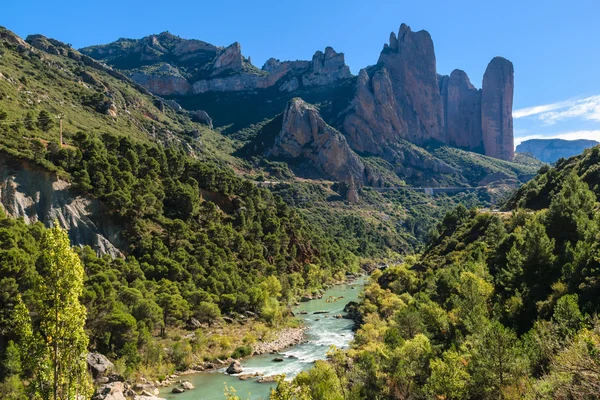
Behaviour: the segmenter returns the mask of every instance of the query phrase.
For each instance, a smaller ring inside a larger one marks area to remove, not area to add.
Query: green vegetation
[[[555,182],[559,189],[546,201],[547,207],[538,211],[517,210],[512,213],[482,213],[459,206],[444,218],[422,255],[407,257],[404,263],[374,273],[364,293],[360,308],[359,328],[349,351],[333,351],[329,364],[319,364],[307,375],[323,377],[330,389],[326,394],[319,391],[321,381],[300,375],[290,384],[281,382],[275,398],[285,399],[302,398],[302,393],[311,393],[313,399],[347,399],[378,398],[513,399],[596,398],[600,380],[598,356],[600,349],[600,326],[596,316],[600,310],[598,273],[600,222],[596,197],[585,182],[572,171],[588,176],[586,169],[570,168],[567,173],[560,163],[557,170],[548,170],[535,181],[560,174]],[[518,201],[529,192],[521,191],[512,201]],[[577,165],[583,161],[571,160],[566,164]]]
[[[22,222],[2,219],[2,278],[0,282],[2,289],[2,306],[0,348],[4,348],[0,393],[3,398],[17,399],[24,398],[27,391],[29,398],[52,399],[73,399],[80,395],[90,396],[92,388],[87,373],[85,357],[87,353],[89,339],[84,329],[86,310],[79,300],[83,292],[84,270],[78,255],[71,249],[67,234],[58,227],[45,230],[38,225],[27,228]],[[19,378],[28,383],[26,389]],[[17,279],[24,276],[28,278]]]

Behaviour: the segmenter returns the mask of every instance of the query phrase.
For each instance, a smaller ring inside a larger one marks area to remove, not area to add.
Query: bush
[[[231,358],[236,359],[246,357],[251,355],[253,350],[250,346],[239,346],[231,353]]]

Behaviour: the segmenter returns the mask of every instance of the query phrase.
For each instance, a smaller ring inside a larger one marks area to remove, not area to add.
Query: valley
[[[244,55],[239,41],[224,47],[166,32],[77,48],[39,33],[21,37],[5,27],[0,28],[0,398],[48,400],[272,399],[279,400],[595,398],[600,384],[598,303],[600,216],[600,148],[590,143],[521,143],[525,152],[515,152],[513,118],[515,68],[510,60],[496,55],[486,66],[478,89],[462,69],[440,74],[432,34],[403,24],[383,42],[379,57],[353,74],[343,53],[326,44],[308,60],[287,61],[269,57],[261,68]]]

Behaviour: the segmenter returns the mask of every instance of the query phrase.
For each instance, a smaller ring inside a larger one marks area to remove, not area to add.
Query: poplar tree
[[[67,233],[59,227],[57,220],[53,228],[46,230],[41,241],[41,270],[42,283],[38,291],[39,332],[34,332],[35,350],[32,355],[37,365],[33,390],[44,399],[63,400],[75,399],[81,395],[88,396],[91,386],[86,367],[86,356],[89,339],[84,330],[86,318],[86,310],[79,300],[83,290],[84,278],[84,270],[80,259],[71,248]]]

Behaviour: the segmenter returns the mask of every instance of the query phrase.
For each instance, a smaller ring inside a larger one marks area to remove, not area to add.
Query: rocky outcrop
[[[92,398],[94,400],[127,400],[124,394],[125,386],[123,382],[112,382],[101,386],[97,388],[96,392]]]
[[[512,112],[514,85],[514,70],[511,62],[501,57],[495,57],[489,64],[484,74],[482,89],[481,112],[483,140],[485,155],[505,160],[512,160],[514,153],[513,124]]]
[[[270,156],[286,158],[303,158],[311,161],[315,167],[319,169],[330,178],[341,181],[347,181],[351,177],[357,182],[364,182],[365,167],[358,155],[351,150],[344,136],[338,131],[326,124],[315,107],[306,103],[301,99],[297,98],[290,101],[284,113],[282,129],[276,139],[273,147],[270,152]]]
[[[401,24],[397,39],[392,32],[389,45],[384,47],[380,55],[378,62],[388,71],[394,90],[396,109],[406,124],[408,131],[405,138],[420,145],[430,140],[443,140],[442,134],[444,127],[442,103],[438,88],[434,47],[430,34],[424,30],[414,32],[405,24]]]
[[[193,121],[201,123],[207,126],[211,129],[213,129],[213,123],[212,119],[208,114],[207,112],[202,110],[198,110],[192,114],[192,119]]]
[[[184,96],[212,92],[244,91],[269,88],[274,86],[285,92],[292,92],[303,86],[307,87],[328,85],[352,76],[344,60],[344,54],[335,52],[332,47],[327,47],[324,52],[318,50],[311,61],[281,61],[274,59],[269,59],[261,71],[252,65],[250,59],[243,56],[240,43],[236,42],[225,48],[214,46],[202,41],[183,39],[169,33],[165,32],[158,35],[152,35],[138,40],[124,39],[105,45],[83,48],[81,52],[116,68],[126,71],[131,79],[154,94],[162,96]]]
[[[407,127],[405,122],[399,114],[397,109],[393,85],[387,70],[383,69],[364,69],[360,71],[357,82],[355,94],[343,123],[343,129],[353,149],[359,152],[380,155],[385,153],[388,144],[407,134]]]
[[[594,140],[588,140],[584,139],[576,140],[550,139],[532,139],[530,140],[524,141],[516,147],[516,152],[521,153],[531,153],[534,157],[543,162],[552,163],[561,158],[569,158],[573,156],[581,154],[586,149],[599,145],[600,143]]]
[[[443,103],[445,127],[445,137],[444,142],[451,145],[472,150],[482,150],[483,144],[481,118],[481,91],[475,88],[471,83],[467,75],[464,71],[456,69],[452,72],[450,76],[440,76],[440,92],[442,97]]]
[[[94,379],[97,379],[105,376],[109,373],[114,369],[114,365],[108,358],[103,355],[99,353],[88,353],[86,358],[88,367]]]
[[[213,64],[213,70],[210,76],[216,76],[223,72],[228,70],[237,71],[241,71],[243,67],[243,57],[241,53],[241,47],[240,43],[236,42],[229,46],[217,56]]]
[[[429,34],[425,31],[414,32],[406,25],[402,23],[397,37],[395,33],[390,34],[390,42],[384,46],[377,65],[360,71],[356,87],[355,96],[346,114],[343,124],[344,131],[347,135],[353,148],[358,151],[382,156],[390,144],[402,138],[421,145],[433,140],[444,141],[444,129],[443,106],[439,92],[433,43]]]
[[[434,141],[486,154],[496,158],[511,159],[512,127],[511,107],[512,103],[512,66],[508,61],[499,58],[492,60],[484,78],[484,89],[479,90],[474,87],[464,71],[456,70],[449,76],[437,76],[436,63],[432,39],[426,31],[413,32],[403,23],[398,34],[391,33],[389,43],[384,46],[377,65],[361,70],[357,80],[354,98],[345,112],[342,127],[352,148],[357,151],[382,156],[389,155],[391,147],[401,139],[420,145]]]
[[[76,245],[89,245],[101,254],[109,254],[115,257],[122,255],[118,248],[124,245],[119,226],[113,223],[106,214],[104,205],[97,199],[79,195],[72,190],[69,183],[38,167],[23,160],[17,159],[4,153],[0,153],[0,205],[7,214],[14,218],[22,217],[26,223],[42,222],[48,227],[56,220],[67,230],[72,243]]]
[[[236,360],[232,362],[226,370],[227,373],[230,374],[238,374],[244,371],[243,370],[243,369],[240,362]]]
[[[142,86],[152,93],[160,96],[185,95],[189,93],[191,89],[189,82],[173,67],[167,69],[171,70],[171,73],[161,74],[148,74],[141,72],[136,72],[130,75],[130,78],[138,84]]]
[[[325,52],[317,51],[313,56],[310,68],[302,77],[302,84],[305,86],[320,86],[327,85],[337,80],[343,79],[351,77],[351,73],[349,68],[345,63],[345,58],[343,53],[338,53],[331,47],[326,47]]]

